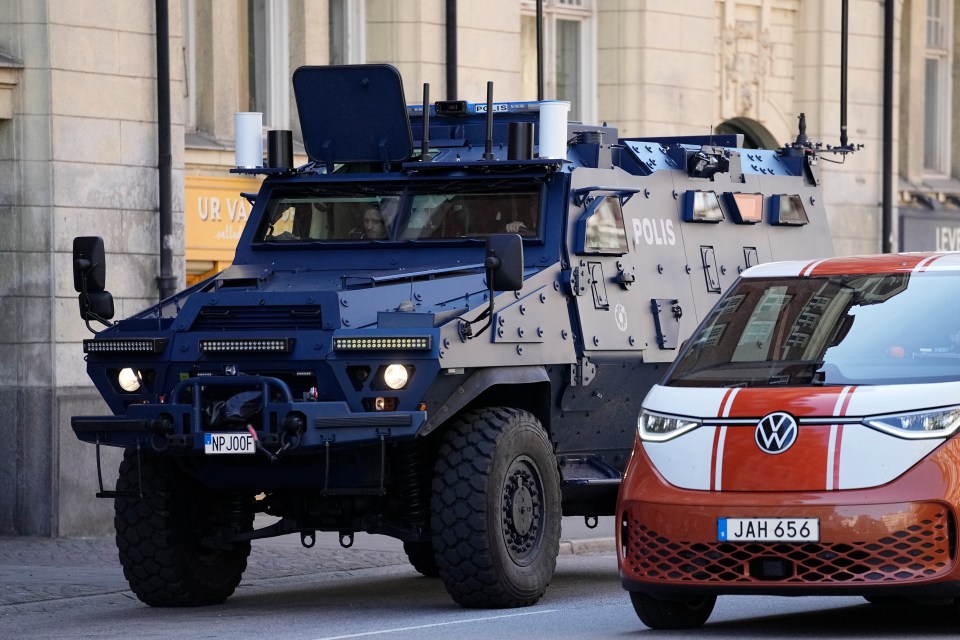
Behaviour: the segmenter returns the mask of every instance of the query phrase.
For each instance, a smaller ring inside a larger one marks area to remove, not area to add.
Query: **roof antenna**
[[[843,0],[841,7],[841,46],[840,79],[840,145],[835,147],[827,146],[829,151],[843,155],[861,149],[864,145],[850,143],[848,137],[847,113],[848,93],[847,89],[848,77],[849,6],[849,0]]]
[[[422,123],[423,129],[422,134],[421,155],[420,160],[423,162],[429,160],[429,122],[430,118],[429,93],[429,83],[424,83],[423,88],[423,116]]]
[[[487,85],[486,122],[486,132],[485,151],[483,157],[484,160],[494,160],[495,158],[492,152],[493,134],[493,82],[488,80]]]
[[[537,0],[536,7],[536,38],[537,60],[537,101],[542,101],[544,98],[543,73],[543,35],[542,31],[543,21],[543,0]]]
[[[842,5],[841,30],[841,54],[840,125],[840,144],[841,148],[848,148],[847,123],[847,78],[848,56],[848,0],[843,0]]]

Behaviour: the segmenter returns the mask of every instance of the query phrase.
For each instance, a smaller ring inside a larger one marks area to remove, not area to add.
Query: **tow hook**
[[[342,547],[346,549],[352,547],[354,540],[354,532],[349,532],[341,531],[339,534],[339,540]]]
[[[300,534],[301,539],[301,543],[304,548],[311,548],[315,545],[316,539],[316,535],[315,531],[301,531]]]
[[[595,529],[598,525],[598,516],[584,516],[584,520],[585,526],[591,529]]]

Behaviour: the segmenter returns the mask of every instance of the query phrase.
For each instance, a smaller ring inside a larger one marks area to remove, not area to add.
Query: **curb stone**
[[[604,537],[602,538],[568,540],[561,540],[559,551],[559,555],[580,555],[606,553],[615,551],[615,538],[611,537]]]

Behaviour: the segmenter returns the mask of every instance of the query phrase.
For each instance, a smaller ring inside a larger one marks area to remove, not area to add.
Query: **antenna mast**
[[[848,33],[849,29],[848,14],[848,0],[842,0],[842,7],[841,30],[841,65],[840,112],[840,146],[844,148],[848,147],[847,122],[847,79],[848,57]]]

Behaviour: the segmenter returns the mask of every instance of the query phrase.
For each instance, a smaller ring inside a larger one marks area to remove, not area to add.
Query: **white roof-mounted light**
[[[250,169],[263,167],[262,112],[236,112],[235,117],[235,149],[236,167]]]

